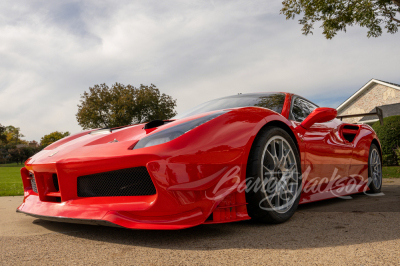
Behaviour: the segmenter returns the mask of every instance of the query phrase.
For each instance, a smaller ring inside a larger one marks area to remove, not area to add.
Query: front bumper
[[[136,161],[133,155],[128,158],[109,158],[102,160],[84,162],[80,161],[48,164],[31,164],[21,169],[21,174],[24,185],[24,202],[18,207],[17,211],[42,219],[53,220],[65,222],[82,223],[119,226],[132,229],[182,229],[205,223],[216,223],[238,221],[250,219],[247,214],[245,197],[244,193],[239,193],[233,189],[236,184],[230,180],[222,185],[218,183],[232,168],[241,169],[242,165],[230,164],[217,164],[195,165],[188,163],[168,163],[163,160],[154,160],[140,161],[144,156],[138,157]],[[156,195],[138,196],[96,197],[79,197],[77,191],[77,180],[79,176],[139,166],[146,166],[156,190]],[[58,175],[59,191],[54,191],[54,186],[48,185],[50,178],[54,173]],[[37,194],[33,191],[29,173],[34,173],[37,184]],[[238,180],[242,172],[238,170],[235,173]],[[214,197],[216,193],[215,187],[218,186],[218,197]],[[132,166],[132,161],[137,162]],[[221,189],[226,192],[221,194]]]
[[[41,219],[60,222],[99,225],[108,226],[123,227],[131,229],[181,229],[190,227],[204,223],[204,214],[199,208],[188,212],[173,215],[159,216],[144,216],[134,215],[138,212],[124,211],[117,211],[107,210],[107,207],[102,204],[98,206],[92,206],[88,207],[84,205],[74,204],[74,202],[64,203],[44,202],[40,201],[39,197],[35,195],[29,195],[22,205],[18,207],[17,211]]]

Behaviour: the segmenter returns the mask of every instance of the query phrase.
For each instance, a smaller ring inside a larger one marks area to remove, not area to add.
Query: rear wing
[[[383,112],[381,108],[377,107],[375,108],[375,112],[369,113],[355,114],[345,115],[337,116],[338,119],[342,120],[344,118],[360,117],[363,116],[378,116],[379,120],[381,125],[383,125]]]

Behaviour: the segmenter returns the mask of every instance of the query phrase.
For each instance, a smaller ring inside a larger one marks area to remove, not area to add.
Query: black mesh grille
[[[137,196],[152,195],[156,194],[156,190],[145,166],[132,168],[124,169],[101,173],[78,177],[78,183],[77,181],[78,188],[77,192],[79,197],[99,197],[122,196]]]
[[[36,193],[38,193],[37,187],[34,175],[33,173],[29,173],[31,180],[30,178],[32,190]]]

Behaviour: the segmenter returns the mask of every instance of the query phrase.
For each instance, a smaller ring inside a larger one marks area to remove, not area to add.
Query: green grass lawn
[[[23,188],[22,181],[20,175],[20,169],[23,165],[18,165],[15,163],[13,164],[0,164],[0,196],[12,196],[23,195]],[[390,167],[383,167],[383,178],[400,178],[400,166],[392,166]]]
[[[0,167],[17,167],[21,168],[25,165],[15,163],[11,163],[9,164],[0,164]]]
[[[0,164],[0,196],[10,196],[23,195],[23,187],[21,178],[20,173],[20,168],[24,166],[20,164],[12,163],[14,164]]]
[[[383,167],[382,172],[383,178],[400,178],[400,166],[389,166],[387,167]]]

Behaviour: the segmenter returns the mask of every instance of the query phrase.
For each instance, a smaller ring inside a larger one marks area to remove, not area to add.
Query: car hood
[[[144,124],[138,124],[136,125],[128,126],[108,131],[102,130],[90,130],[81,132],[64,138],[48,146],[27,160],[24,164],[32,164],[53,163],[74,158],[81,159],[91,157],[100,157],[104,158],[108,155],[117,154],[116,149],[120,151],[128,151],[139,140],[149,134],[149,130],[143,130]]]
[[[110,130],[98,129],[81,132],[64,138],[48,146],[43,150],[30,158],[25,163],[26,165],[33,164],[41,164],[58,163],[74,161],[97,160],[114,157],[137,154],[137,150],[132,150],[135,144],[141,139],[151,134],[190,120],[196,119],[205,115],[215,112],[214,111],[182,119],[171,121],[161,126],[149,129],[145,129],[143,124],[132,125],[124,127],[116,128]]]

